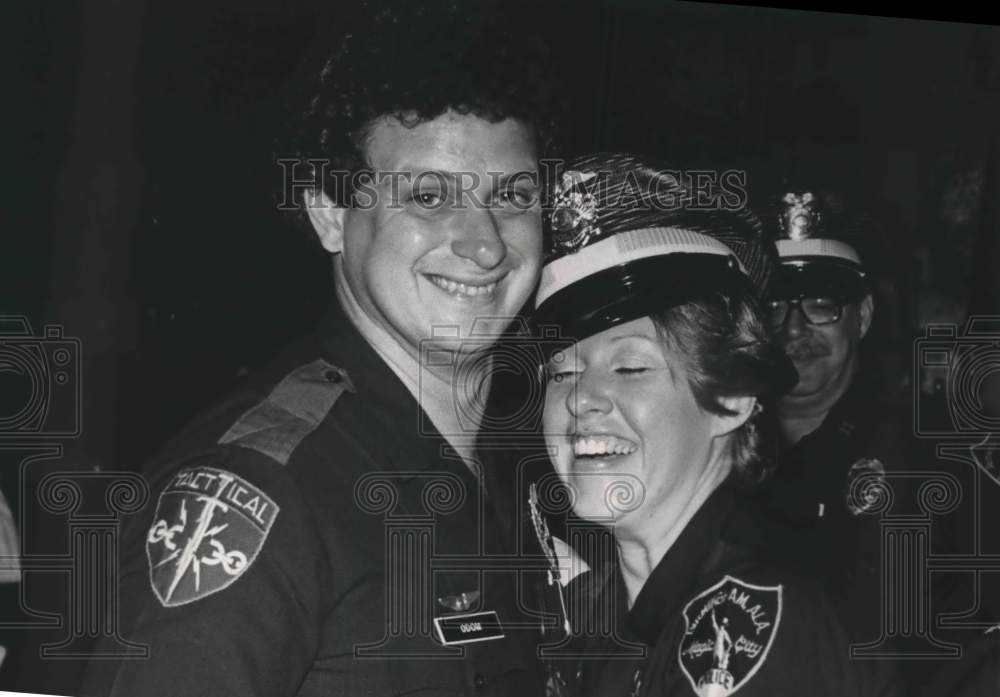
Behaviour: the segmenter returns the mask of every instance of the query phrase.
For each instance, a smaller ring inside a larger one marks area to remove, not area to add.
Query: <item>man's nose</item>
[[[800,305],[796,304],[789,307],[788,316],[782,330],[784,334],[790,338],[797,338],[808,332],[809,323]]]
[[[482,268],[487,269],[493,269],[502,262],[507,252],[506,245],[500,233],[500,229],[494,216],[488,209],[471,209],[465,220],[462,232],[452,243],[452,249],[455,255],[472,261]]]

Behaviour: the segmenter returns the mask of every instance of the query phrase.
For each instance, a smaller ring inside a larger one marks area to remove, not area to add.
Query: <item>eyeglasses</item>
[[[826,297],[800,297],[791,299],[777,299],[767,302],[765,306],[765,317],[769,326],[773,328],[780,328],[787,322],[792,306],[798,306],[808,323],[815,325],[823,325],[837,322],[841,317],[844,305],[844,300]]]

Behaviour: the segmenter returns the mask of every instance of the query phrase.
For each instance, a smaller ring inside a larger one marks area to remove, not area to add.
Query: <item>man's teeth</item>
[[[457,282],[440,276],[430,275],[428,277],[434,284],[452,294],[459,294],[468,296],[491,295],[496,289],[498,283],[495,282],[483,285],[473,285]]]
[[[629,441],[612,436],[593,436],[591,437],[578,437],[573,441],[574,454],[578,456],[589,455],[626,455],[637,451],[637,446]]]

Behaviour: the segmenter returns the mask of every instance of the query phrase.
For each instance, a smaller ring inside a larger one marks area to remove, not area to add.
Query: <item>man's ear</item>
[[[873,319],[874,307],[873,296],[869,292],[861,302],[859,307],[860,323],[860,338],[864,338],[870,327]]]
[[[323,247],[328,251],[335,254],[343,251],[344,241],[344,222],[346,209],[334,205],[326,194],[321,191],[308,191],[303,194],[303,202],[310,221]]]
[[[723,436],[739,428],[754,414],[757,407],[757,399],[753,396],[734,396],[732,397],[720,397],[718,403],[731,413],[725,414],[714,414],[716,426],[715,425],[713,436]]]

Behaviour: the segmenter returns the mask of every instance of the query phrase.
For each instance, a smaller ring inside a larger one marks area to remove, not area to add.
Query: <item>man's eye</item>
[[[411,195],[411,200],[418,204],[419,206],[429,208],[435,208],[441,206],[444,200],[442,194],[439,192],[416,192]]]
[[[522,209],[528,209],[535,205],[538,199],[537,191],[530,189],[525,189],[509,188],[500,191],[497,196],[497,201],[499,205],[508,205],[515,208]]]

